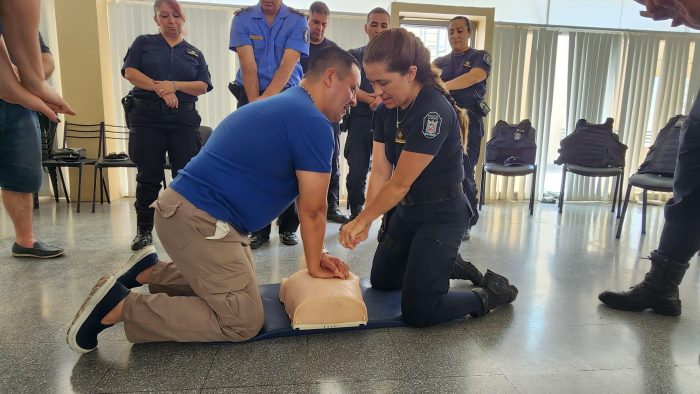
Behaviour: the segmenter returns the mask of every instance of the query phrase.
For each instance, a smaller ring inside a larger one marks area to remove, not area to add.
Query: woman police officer
[[[365,210],[341,229],[339,240],[344,247],[353,248],[367,237],[372,221],[396,205],[395,212],[389,218],[374,256],[371,275],[372,288],[383,290],[402,289],[402,316],[407,325],[422,326],[436,324],[469,314],[482,315],[499,305],[512,302],[518,291],[503,277],[488,270],[480,286],[467,291],[449,290],[449,281],[470,213],[462,187],[464,174],[462,165],[463,147],[466,137],[466,119],[443,86],[436,69],[431,67],[429,52],[418,38],[404,29],[398,28],[381,33],[368,44],[364,57],[364,66],[367,77],[373,84],[374,94],[382,98],[383,105],[375,113],[373,159]]]
[[[460,107],[466,110],[469,118],[467,155],[464,159],[465,177],[464,187],[474,215],[467,227],[466,239],[468,239],[471,225],[475,224],[478,217],[476,209],[476,184],[474,174],[474,168],[479,158],[481,143],[484,133],[483,117],[487,114],[488,110],[484,102],[487,80],[491,70],[491,58],[488,52],[468,47],[471,34],[471,25],[469,19],[463,16],[457,16],[448,23],[449,42],[452,49],[451,54],[435,59],[433,63],[441,70],[441,79],[445,82],[445,86]]]
[[[126,99],[127,123],[130,129],[129,155],[137,167],[136,209],[137,217],[137,234],[131,245],[132,250],[141,249],[152,242],[153,210],[150,206],[157,198],[161,186],[167,150],[174,177],[200,149],[199,128],[201,119],[195,108],[196,97],[211,90],[212,86],[207,64],[201,51],[184,40],[182,36],[182,29],[185,19],[179,4],[174,0],[156,0],[154,4],[154,20],[160,30],[159,34],[138,36],[126,54],[122,70],[122,75],[135,86]]]

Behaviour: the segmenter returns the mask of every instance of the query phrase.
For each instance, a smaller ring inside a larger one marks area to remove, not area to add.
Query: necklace
[[[298,85],[309,97],[314,105],[315,104],[316,104],[314,99],[310,92],[307,89],[307,88],[300,84],[301,85]]]
[[[402,122],[407,118],[421,91],[419,91],[409,107],[401,120],[399,120],[399,106],[396,107],[396,136],[395,141],[398,143],[405,143],[405,138],[403,130],[400,126],[401,122]]]

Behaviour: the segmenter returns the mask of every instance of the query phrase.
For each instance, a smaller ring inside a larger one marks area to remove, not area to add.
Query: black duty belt
[[[452,200],[465,193],[461,182],[453,184],[450,188],[436,189],[432,189],[417,191],[411,191],[402,198],[401,204],[407,207],[417,205]]]
[[[133,100],[133,108],[137,108],[143,110],[154,112],[165,113],[178,113],[189,112],[195,110],[195,102],[179,103],[178,108],[170,108],[163,102],[147,100],[135,98]]]

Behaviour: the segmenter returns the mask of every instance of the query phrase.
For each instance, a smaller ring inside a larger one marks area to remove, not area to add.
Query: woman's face
[[[462,52],[468,49],[468,42],[471,36],[471,34],[468,30],[467,22],[461,19],[457,19],[450,22],[448,26],[448,33],[450,45],[453,51],[458,52]]]
[[[398,72],[388,72],[385,63],[364,63],[364,69],[365,73],[373,88],[375,95],[381,97],[383,103],[387,108],[392,109],[398,107],[406,108],[412,101],[416,92],[415,88],[418,84],[415,80],[416,70],[416,66],[411,66],[406,74],[402,74]]]
[[[184,22],[181,15],[172,7],[166,3],[162,3],[159,7],[154,17],[155,23],[159,26],[162,33],[163,34],[169,37],[176,38],[180,36],[182,31],[182,26]]]

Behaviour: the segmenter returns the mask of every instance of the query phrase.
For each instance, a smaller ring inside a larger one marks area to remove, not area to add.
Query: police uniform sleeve
[[[484,70],[489,76],[491,72],[491,62],[492,62],[490,54],[486,51],[480,51],[474,58],[472,62],[472,67],[480,68]]]
[[[39,39],[40,49],[41,53],[46,53],[51,54],[50,48],[46,45],[40,32],[39,34]]]
[[[199,55],[200,59],[197,69],[197,75],[196,80],[203,82],[207,84],[207,92],[212,90],[213,86],[211,80],[211,75],[208,68],[205,58],[203,54],[200,50],[196,50]]]
[[[331,161],[335,143],[331,124],[327,120],[319,119],[314,119],[307,122],[301,122],[304,126],[294,130],[290,130],[289,135],[295,170],[325,173],[331,173]]]
[[[294,25],[289,35],[286,39],[284,47],[286,49],[292,49],[298,52],[304,56],[308,56],[309,52],[309,32],[307,22],[305,18],[299,15],[290,14],[290,18],[294,15],[295,21]]]
[[[230,50],[235,51],[237,47],[248,45],[253,45],[252,41],[249,34],[247,27],[247,23],[250,19],[244,14],[234,15],[231,25],[230,34],[230,39],[229,46]]]
[[[143,45],[145,40],[145,36],[138,36],[129,48],[125,56],[123,66],[121,70],[122,77],[125,75],[125,69],[129,67],[139,70],[141,70],[142,63],[142,59]]]
[[[380,104],[380,106],[374,113],[372,124],[373,141],[381,143],[385,143],[386,140],[384,127],[387,111],[383,104]]]
[[[404,150],[419,153],[436,156],[450,132],[459,132],[459,130],[449,130],[456,115],[450,105],[446,101],[437,103],[435,101],[428,101],[427,104],[417,109],[416,116],[412,117],[411,123],[407,126],[408,130]]]

